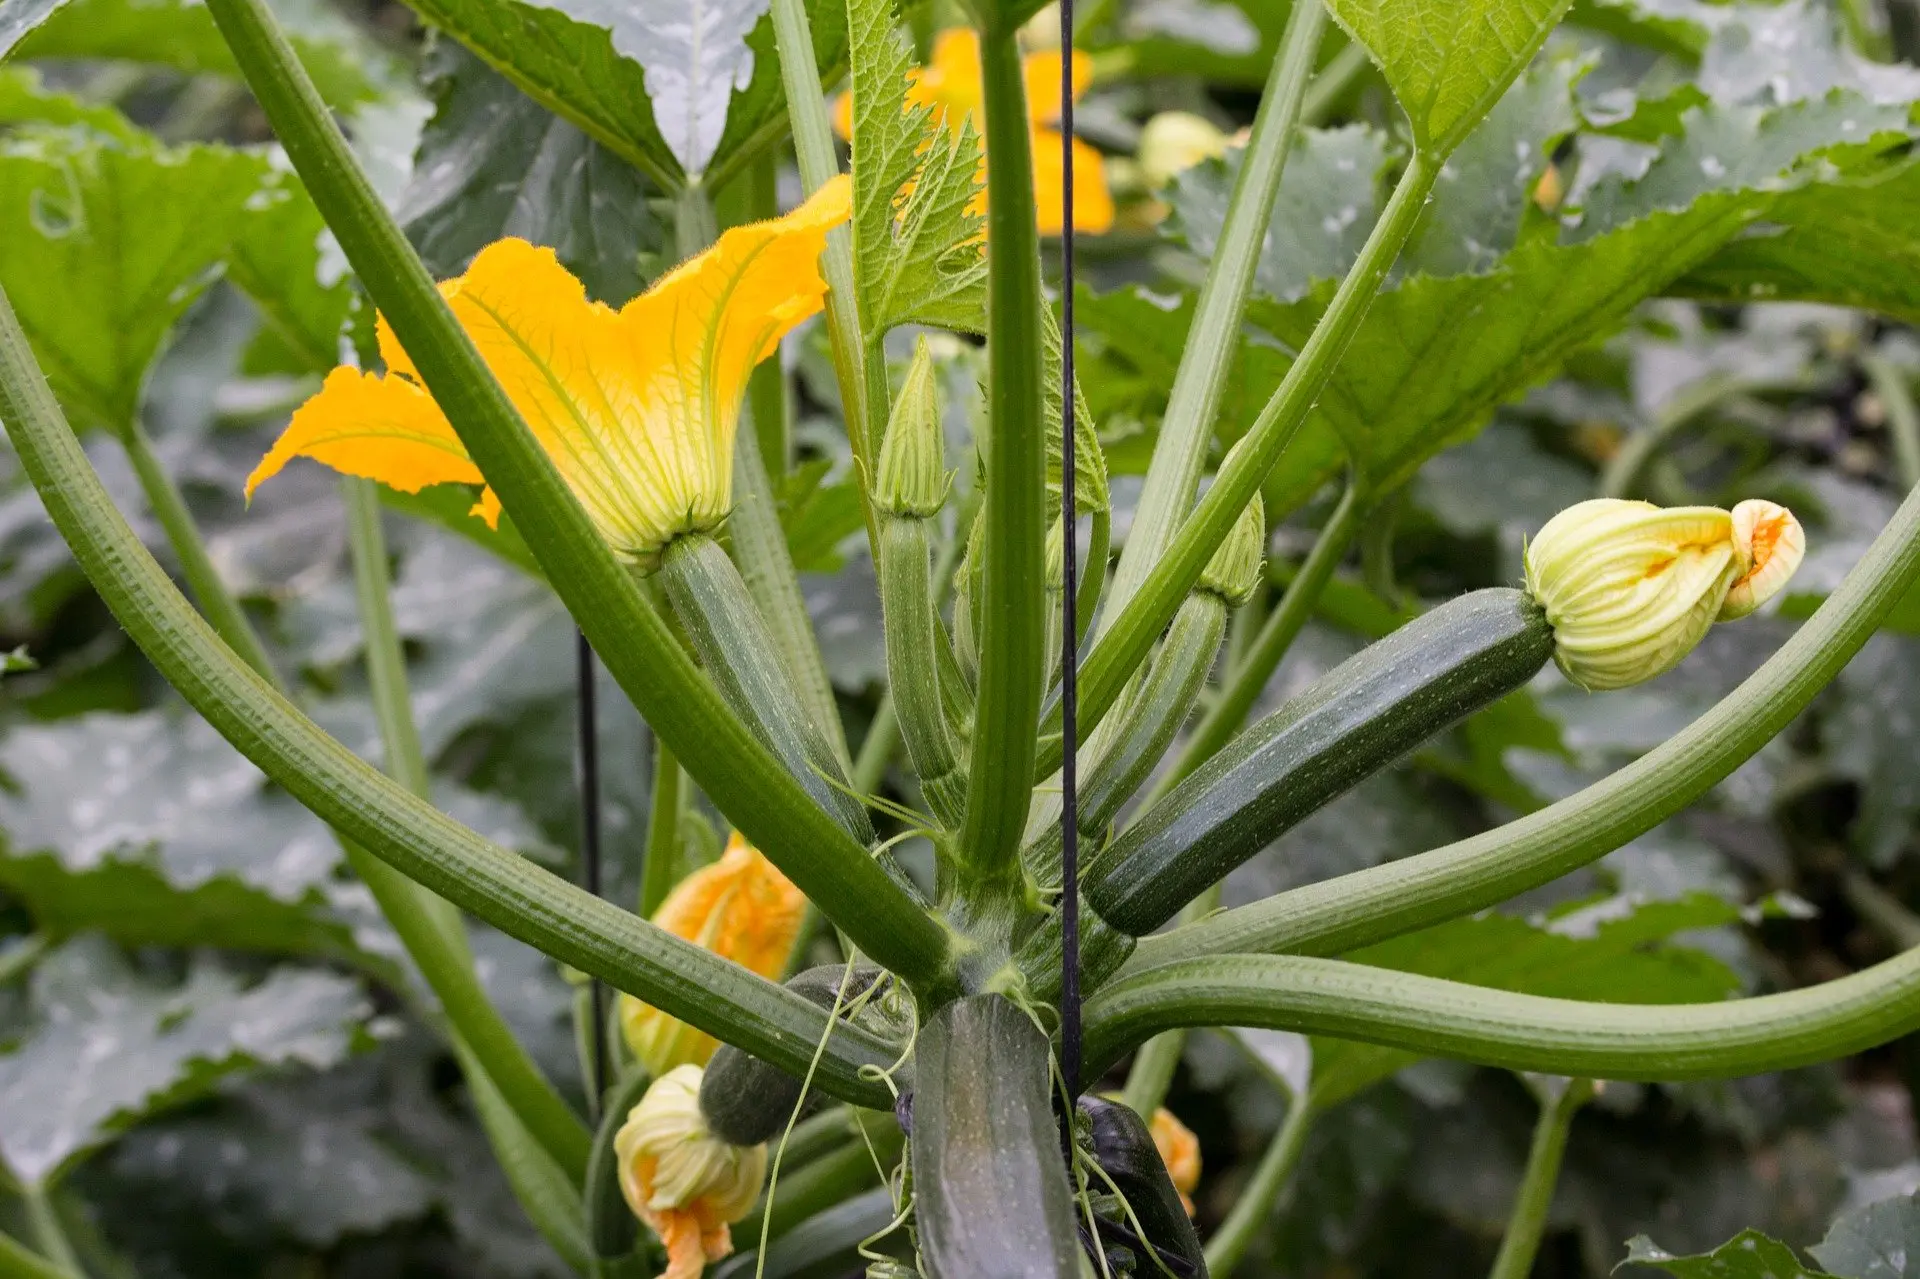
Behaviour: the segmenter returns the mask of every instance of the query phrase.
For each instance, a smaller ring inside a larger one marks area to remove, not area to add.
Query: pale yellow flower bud
[[[1137,154],[1139,166],[1149,188],[1158,189],[1165,186],[1177,174],[1206,160],[1224,155],[1229,142],[1229,136],[1200,115],[1182,111],[1168,111],[1153,116],[1142,129]]]
[[[757,1200],[767,1171],[766,1145],[732,1146],[710,1133],[699,1107],[698,1097],[703,1071],[699,1066],[680,1066],[655,1081],[616,1134],[614,1143],[622,1193],[633,1212],[659,1236],[670,1258],[663,1279],[698,1279],[707,1262],[719,1260],[733,1251],[729,1226],[746,1215]]]
[[[1731,512],[1712,507],[1661,508],[1639,501],[1596,499],[1574,505],[1550,520],[1526,548],[1526,589],[1543,608],[1555,634],[1555,661],[1571,680],[1591,690],[1621,688],[1650,679],[1672,668],[1692,650],[1716,620],[1732,620],[1749,614],[1786,584],[1804,554],[1804,535],[1790,511],[1762,500],[1743,502]]]

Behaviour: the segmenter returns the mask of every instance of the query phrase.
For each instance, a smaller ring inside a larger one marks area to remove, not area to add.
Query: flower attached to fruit
[[[1195,1206],[1190,1196],[1197,1187],[1201,1173],[1201,1153],[1197,1136],[1164,1106],[1156,1110],[1149,1125],[1150,1135],[1189,1216],[1194,1214]]]
[[[1526,548],[1526,589],[1544,609],[1555,636],[1555,661],[1571,680],[1591,690],[1622,688],[1671,670],[1696,645],[1713,623],[1747,616],[1786,585],[1805,553],[1804,531],[1789,510],[1770,502],[1749,499],[1729,511],[1711,507],[1662,508],[1640,501],[1597,499],[1575,504],[1550,520]]]
[[[735,832],[720,860],[693,872],[673,888],[654,915],[654,924],[769,979],[779,976],[803,924],[806,902],[802,893],[767,858]],[[621,994],[618,1009],[624,1037],[637,1058],[656,1079],[683,1065],[704,1066],[718,1046],[714,1037],[629,995]]]
[[[724,1142],[709,1130],[697,1100],[703,1073],[699,1066],[683,1065],[654,1080],[617,1133],[614,1141],[621,1191],[632,1211],[661,1238],[670,1259],[662,1279],[698,1279],[708,1262],[722,1259],[732,1251],[730,1225],[745,1216],[757,1199],[768,1168],[766,1145],[743,1147]]]
[[[617,311],[589,299],[551,250],[508,238],[485,247],[462,276],[441,285],[441,293],[511,400],[616,555],[638,567],[651,567],[674,536],[715,528],[730,511],[734,443],[748,376],[790,330],[822,309],[826,287],[818,263],[828,232],[850,218],[851,182],[842,176],[784,217],[734,228]],[[481,484],[483,477],[383,317],[377,329],[386,375],[339,367],[301,408],[246,482],[247,494],[300,455],[410,493],[441,483]],[[500,505],[487,488],[473,512],[496,524]]]
[[[1063,140],[1072,148],[1074,168],[1074,230],[1097,234],[1111,230],[1115,211],[1100,152],[1077,138],[1064,140],[1059,130],[1059,93],[1062,74],[1061,54],[1057,50],[1028,54],[1023,61],[1039,231],[1046,235],[1060,235],[1064,226],[1065,175],[1062,159]],[[907,108],[926,107],[956,136],[970,122],[977,137],[984,132],[984,87],[979,35],[970,28],[950,28],[936,35],[929,63],[908,73]],[[1091,83],[1094,63],[1086,53],[1072,53],[1072,92],[1076,101]],[[852,138],[853,105],[850,93],[836,101],[835,124],[842,137]],[[983,146],[982,184],[968,212],[983,216],[988,201],[984,184],[985,155]]]

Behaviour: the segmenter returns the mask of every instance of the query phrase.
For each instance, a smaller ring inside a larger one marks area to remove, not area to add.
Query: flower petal
[[[378,481],[410,494],[437,483],[481,483],[483,478],[436,403],[418,384],[399,376],[374,376],[348,366],[331,371],[319,392],[297,410],[285,430],[245,482],[247,496],[295,457],[309,457],[344,473]]]
[[[1079,231],[1097,235],[1111,230],[1115,216],[1115,205],[1105,173],[1104,160],[1099,151],[1076,137],[1072,142],[1074,166],[1074,228]],[[1064,226],[1064,198],[1065,177],[1061,149],[1061,135],[1052,129],[1036,128],[1032,140],[1035,194],[1039,230],[1042,235],[1060,235]]]
[[[1732,583],[1717,620],[1734,620],[1751,614],[1781,589],[1796,571],[1805,554],[1805,533],[1789,509],[1766,500],[1750,499],[1737,504],[1732,511],[1733,540],[1744,573]]]
[[[1060,119],[1059,99],[1062,67],[1058,49],[1029,55],[1022,60],[1029,118],[1032,123],[1057,125]],[[1073,54],[1071,97],[1077,102],[1092,83],[1094,66],[1092,56],[1076,49]]]

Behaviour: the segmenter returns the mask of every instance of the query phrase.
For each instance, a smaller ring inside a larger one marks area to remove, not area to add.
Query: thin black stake
[[[599,898],[602,894],[601,818],[596,705],[596,656],[585,634],[577,632],[577,734],[583,871],[586,891]],[[590,987],[589,1035],[591,1047],[591,1079],[588,1100],[589,1118],[598,1122],[601,1094],[607,1085],[608,1064],[605,1033],[605,987],[598,978],[593,978]]]
[[[1062,902],[1061,1064],[1070,1092],[1077,1096],[1081,1086],[1082,1042],[1079,943],[1077,814],[1077,539],[1075,494],[1074,309],[1075,269],[1074,245],[1073,66],[1073,0],[1060,0],[1061,83],[1060,88],[1060,142],[1062,154],[1062,356],[1061,360],[1063,576],[1061,693],[1063,749],[1061,772],[1062,816]]]

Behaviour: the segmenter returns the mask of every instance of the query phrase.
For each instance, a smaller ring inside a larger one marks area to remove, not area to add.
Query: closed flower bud
[[[1197,587],[1219,596],[1231,607],[1240,607],[1250,600],[1258,586],[1263,565],[1266,536],[1263,499],[1257,493],[1202,572]]]
[[[1197,1136],[1165,1107],[1155,1110],[1149,1126],[1150,1136],[1190,1217],[1196,1209],[1190,1196],[1198,1184],[1201,1172],[1201,1154]]]
[[[877,509],[893,515],[928,518],[937,513],[945,501],[949,478],[945,468],[944,439],[936,388],[936,372],[925,336],[919,341],[900,393],[895,402],[879,456],[873,496]]]
[[[654,916],[653,923],[769,979],[779,975],[803,923],[805,896],[762,854],[736,832],[719,861],[693,872],[673,888]],[[656,1079],[683,1065],[704,1066],[718,1046],[714,1037],[624,993],[618,1003],[623,1034],[637,1059]]]
[[[722,1259],[733,1250],[729,1226],[744,1217],[757,1200],[768,1167],[766,1146],[732,1146],[710,1133],[697,1100],[703,1072],[699,1066],[684,1065],[655,1080],[614,1138],[621,1191],[632,1211],[663,1241],[669,1258],[663,1279],[698,1279],[708,1262]]]
[[[1571,680],[1591,690],[1620,689],[1671,670],[1698,643],[1713,622],[1747,616],[1785,585],[1804,555],[1804,534],[1789,510],[1767,501],[1743,501],[1731,512],[1712,507],[1661,508],[1638,500],[1596,499],[1571,506],[1548,522],[1526,549],[1526,589],[1544,609],[1555,634],[1555,661]]]
[[[1229,141],[1228,135],[1200,115],[1182,111],[1168,111],[1152,116],[1142,129],[1137,155],[1139,166],[1148,186],[1153,189],[1164,187],[1177,174],[1206,160],[1224,155]]]

